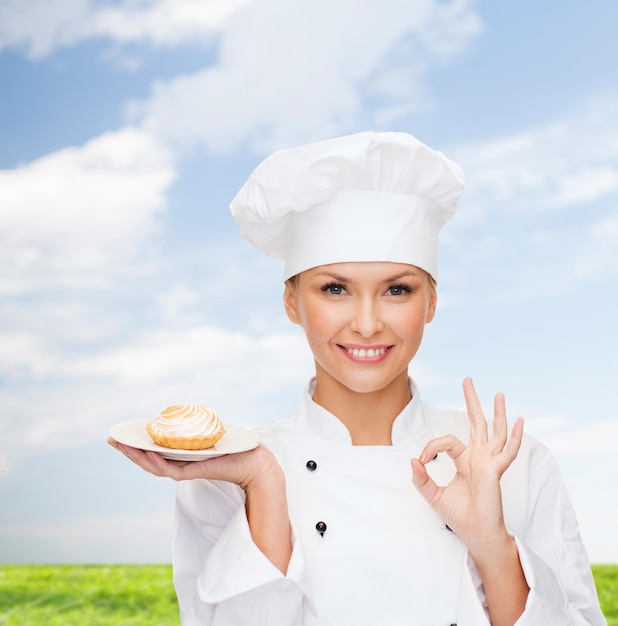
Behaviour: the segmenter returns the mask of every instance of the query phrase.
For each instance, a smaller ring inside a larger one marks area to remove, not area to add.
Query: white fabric
[[[279,151],[266,158],[254,171],[230,204],[233,216],[242,227],[241,234],[265,254],[285,259],[285,279],[316,266],[345,261],[386,261],[406,263],[420,267],[437,279],[438,231],[452,217],[464,187],[463,173],[456,164],[407,133],[383,132],[365,132]]]
[[[246,519],[243,492],[234,485],[200,480],[178,484],[174,550],[174,575],[183,626],[477,626],[489,625],[481,582],[464,545],[420,497],[411,483],[409,459],[418,454],[429,439],[450,432],[466,440],[468,421],[464,413],[437,409],[423,404],[413,386],[414,398],[393,424],[393,446],[352,446],[344,424],[313,402],[308,389],[297,414],[261,432],[262,441],[274,452],[286,473],[289,507],[293,530],[293,552],[287,576],[283,576],[253,544]],[[600,611],[587,557],[579,536],[577,522],[553,458],[542,444],[526,436],[518,458],[503,478],[503,495],[506,524],[517,543],[524,572],[531,590],[525,612],[518,621],[517,626],[600,626],[606,623]],[[453,474],[453,464],[444,454],[430,464],[430,472],[438,482],[448,481]],[[322,538],[315,528],[318,520],[328,525]],[[314,473],[305,467],[309,459],[317,463]]]

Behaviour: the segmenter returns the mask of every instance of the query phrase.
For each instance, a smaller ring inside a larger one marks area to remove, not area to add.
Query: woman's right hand
[[[284,473],[273,454],[263,444],[250,451],[231,454],[200,461],[180,461],[166,460],[157,453],[127,446],[109,438],[108,443],[126,456],[133,462],[146,471],[156,476],[167,477],[177,481],[196,479],[220,480],[235,483],[245,491],[246,497],[245,507],[250,530],[254,542],[269,560],[285,575],[292,553],[291,532],[288,511]]]
[[[184,461],[166,460],[158,453],[127,446],[109,438],[108,443],[144,470],[156,476],[169,478],[178,481],[195,479],[199,478],[231,482],[237,484],[246,491],[251,489],[264,482],[273,482],[283,479],[283,473],[273,454],[263,444],[249,451],[225,455],[200,461]]]

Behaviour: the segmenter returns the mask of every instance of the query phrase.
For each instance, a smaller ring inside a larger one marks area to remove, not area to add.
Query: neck
[[[411,399],[407,371],[403,372],[385,388],[369,392],[357,392],[333,379],[324,372],[318,366],[316,370],[316,384],[313,401],[335,415],[348,429],[353,445],[392,445],[392,426],[394,421]]]

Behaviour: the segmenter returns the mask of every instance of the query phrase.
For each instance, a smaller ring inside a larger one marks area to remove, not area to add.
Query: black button
[[[436,454],[432,459],[432,461],[434,461],[438,458],[438,454],[436,452]]]
[[[317,463],[313,460],[308,460],[306,464],[307,469],[312,472],[316,470],[317,468]]]
[[[323,537],[327,529],[327,525],[322,521],[319,521],[316,525],[316,529],[321,536]]]

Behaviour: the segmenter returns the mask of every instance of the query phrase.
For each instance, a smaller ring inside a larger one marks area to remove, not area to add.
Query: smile
[[[345,351],[353,356],[357,358],[373,358],[378,357],[382,355],[386,352],[387,348],[386,347],[376,348],[370,348],[366,349],[362,348],[353,348],[344,346]]]

